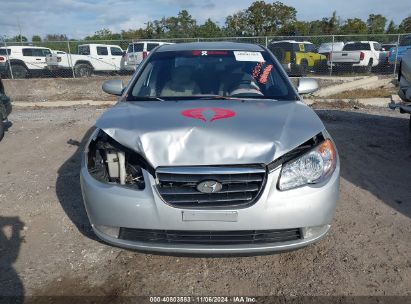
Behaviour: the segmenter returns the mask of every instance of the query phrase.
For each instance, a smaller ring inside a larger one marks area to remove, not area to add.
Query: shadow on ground
[[[411,173],[411,138],[408,130],[409,116],[404,114],[402,118],[367,114],[360,112],[332,110],[318,110],[317,112],[335,141],[340,154],[341,164],[341,176],[356,186],[368,191],[394,209],[411,218],[411,193],[410,189]]]
[[[0,303],[7,303],[23,303],[23,297],[25,293],[24,287],[22,282],[13,266],[18,257],[21,245],[24,239],[21,235],[21,231],[23,230],[24,224],[19,217],[6,217],[0,216]]]
[[[76,141],[71,139],[67,139],[67,143],[77,147],[76,151],[59,169],[56,184],[56,192],[61,205],[67,215],[81,233],[89,238],[97,240],[97,238],[93,232],[85,210],[82,198],[79,176],[82,153],[87,140],[90,136],[94,128],[90,128],[86,133],[81,142]]]

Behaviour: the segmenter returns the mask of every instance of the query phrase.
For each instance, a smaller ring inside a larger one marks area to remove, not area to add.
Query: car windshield
[[[230,98],[234,97],[278,99],[287,100],[296,100],[296,95],[284,74],[280,72],[279,68],[268,52],[220,50],[192,50],[190,51],[180,51],[154,52],[147,60],[139,74],[138,78],[133,84],[127,100],[160,100],[188,98]]]
[[[315,52],[317,51],[315,45],[307,43],[305,43],[304,46],[305,48],[305,52]]]
[[[370,44],[368,43],[349,43],[344,46],[343,51],[348,51],[365,50],[370,50]]]

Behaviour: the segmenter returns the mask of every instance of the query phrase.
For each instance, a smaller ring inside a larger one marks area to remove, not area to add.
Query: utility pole
[[[17,18],[19,31],[20,40],[20,44],[23,45],[22,36],[21,25],[20,24],[19,17]]]

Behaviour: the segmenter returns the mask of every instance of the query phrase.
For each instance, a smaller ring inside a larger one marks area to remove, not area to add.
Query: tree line
[[[203,24],[199,24],[190,14],[187,10],[181,10],[177,15],[147,22],[143,28],[123,30],[117,33],[107,29],[99,30],[92,35],[84,38],[84,40],[120,40],[143,39],[198,38],[228,37],[233,36],[239,37],[256,36],[292,36],[354,34],[382,34],[411,33],[411,15],[406,18],[396,25],[393,20],[388,21],[386,17],[381,14],[370,14],[366,21],[359,18],[351,18],[343,20],[334,12],[331,16],[312,21],[301,21],[296,19],[297,11],[294,7],[286,5],[279,1],[268,3],[264,1],[255,1],[247,8],[226,17],[224,25],[221,26],[216,22],[208,18]],[[42,38],[37,34],[30,39],[34,42],[51,41],[69,41],[67,34],[49,34]],[[11,41],[28,41],[27,37],[18,35],[7,40]]]

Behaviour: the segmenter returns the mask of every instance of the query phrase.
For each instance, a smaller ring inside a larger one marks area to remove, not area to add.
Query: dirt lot
[[[341,193],[332,229],[328,236],[318,243],[296,251],[278,254],[243,257],[196,257],[155,255],[114,248],[98,241],[91,231],[82,203],[79,182],[80,151],[84,136],[104,109],[86,107],[82,108],[16,110],[10,118],[13,124],[0,145],[0,295],[252,295],[411,295],[411,146],[408,134],[408,116],[385,109],[333,109],[317,110],[336,142],[340,153],[342,170]]]

